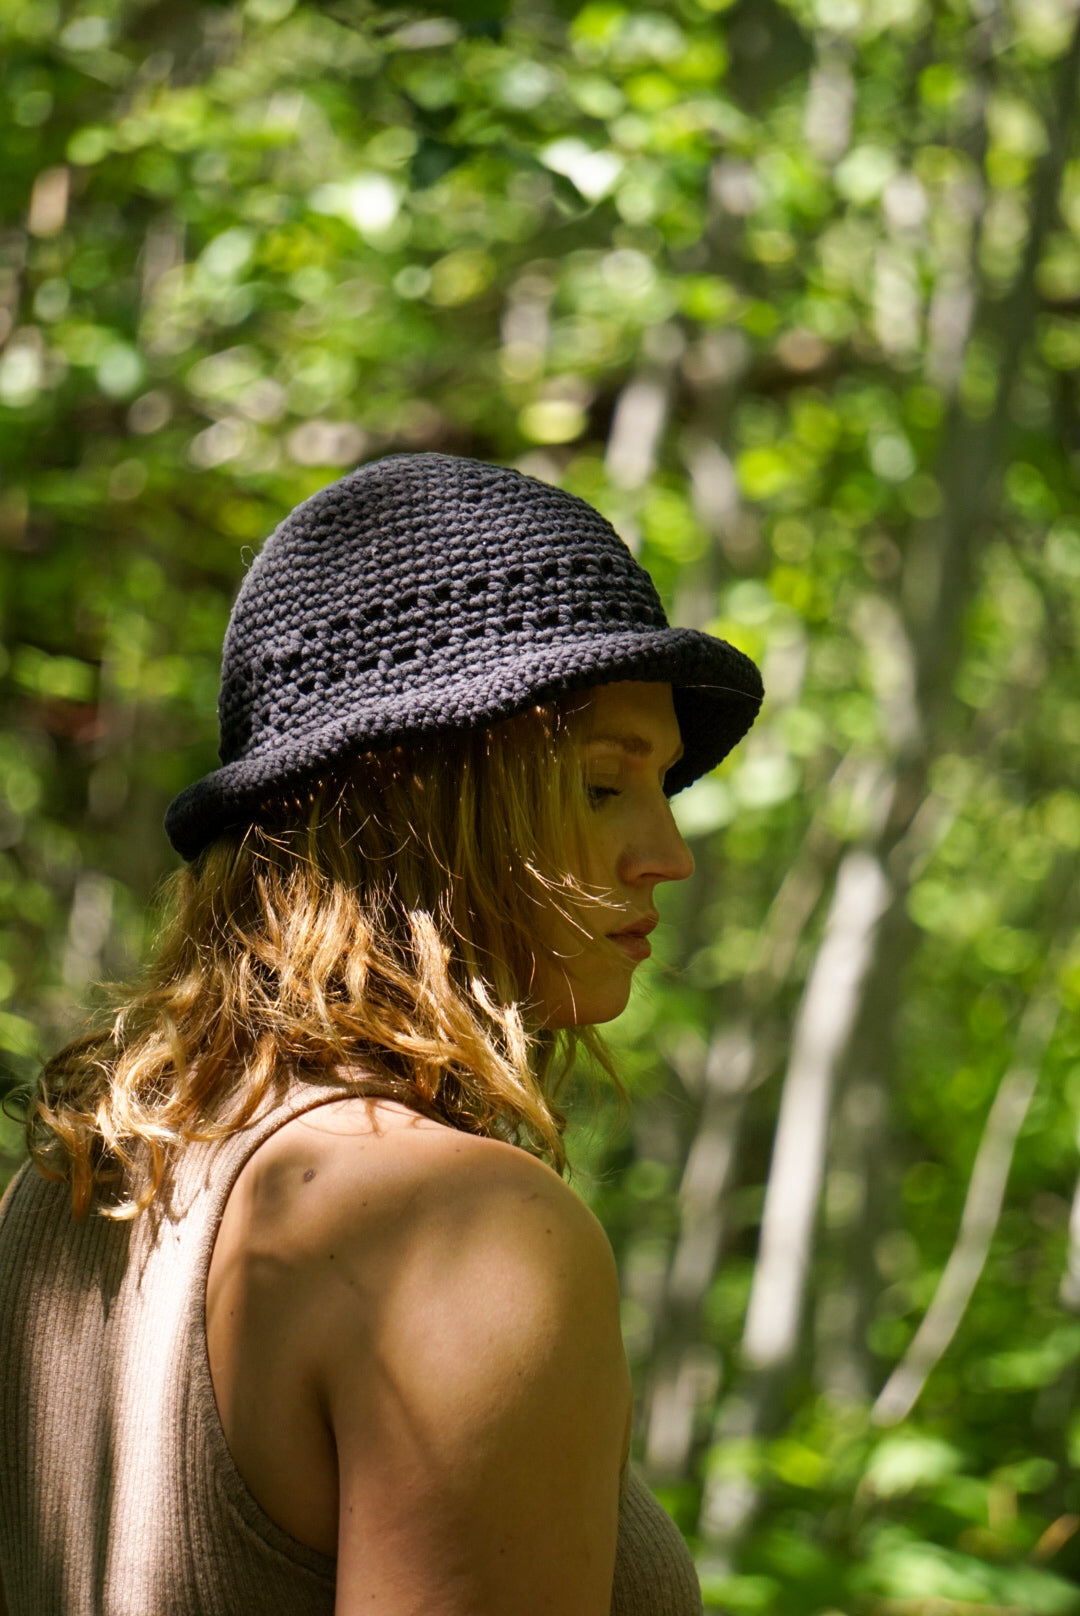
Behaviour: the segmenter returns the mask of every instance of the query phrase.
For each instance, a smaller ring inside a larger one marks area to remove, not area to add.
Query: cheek
[[[609,811],[606,815],[596,817],[586,828],[581,850],[582,858],[582,874],[587,883],[604,885],[610,882],[615,875],[618,858],[619,839],[614,814]]]

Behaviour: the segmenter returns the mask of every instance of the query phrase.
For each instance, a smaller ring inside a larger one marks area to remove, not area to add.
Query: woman
[[[220,705],[222,766],[173,802],[166,829],[184,859],[173,918],[148,977],[107,1022],[47,1065],[29,1125],[33,1163],[17,1177],[0,1222],[0,1560],[10,1616],[192,1616],[230,1612],[467,1616],[679,1616],[701,1608],[691,1561],[669,1519],[627,1468],[631,1402],[611,1250],[596,1220],[566,1185],[557,1092],[576,1042],[621,1011],[655,923],[654,890],[692,871],[667,798],[720,760],[752,724],[762,693],[756,668],[723,640],[669,628],[654,588],[607,523],[584,502],[509,470],[427,453],[364,466],[299,506],[270,539],[242,585],[226,637]]]

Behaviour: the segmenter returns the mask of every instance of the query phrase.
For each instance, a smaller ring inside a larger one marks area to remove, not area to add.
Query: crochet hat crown
[[[395,455],[361,467],[298,505],[270,537],[242,583],[225,638],[219,699],[221,767],[181,792],[168,809],[165,828],[176,850],[189,860],[226,828],[253,822],[277,791],[346,757],[417,736],[498,722],[536,703],[591,686],[630,678],[671,683],[686,752],[664,783],[672,794],[718,763],[751,726],[762,699],[761,675],[750,659],[720,638],[670,627],[652,581],[607,521],[583,500],[513,470],[438,453]]]

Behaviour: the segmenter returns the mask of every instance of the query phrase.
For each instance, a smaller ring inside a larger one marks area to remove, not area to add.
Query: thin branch
[[[878,859],[859,848],[847,854],[840,867],[825,936],[810,975],[794,1029],[791,1061],[784,1085],[763,1215],[759,1258],[755,1269],[742,1346],[743,1361],[754,1370],[772,1369],[794,1357],[820,1195],[835,1074],[847,1045],[857,1011],[860,989],[873,952],[878,924],[889,902],[889,886]]]
[[[1066,1262],[1066,1271],[1062,1278],[1060,1289],[1060,1299],[1063,1306],[1073,1312],[1080,1313],[1080,1179],[1078,1179],[1072,1203],[1069,1222],[1069,1243]]]
[[[897,1424],[910,1413],[959,1326],[985,1264],[1000,1214],[1016,1143],[1036,1088],[1045,1052],[1055,1028],[1059,1011],[1059,996],[1051,988],[1030,1000],[1019,1027],[1013,1061],[1000,1083],[982,1135],[968,1187],[958,1236],[930,1305],[903,1358],[886,1383],[873,1407],[872,1418],[877,1425]]]

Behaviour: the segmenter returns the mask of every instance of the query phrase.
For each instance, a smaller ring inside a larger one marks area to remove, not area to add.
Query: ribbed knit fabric
[[[701,1616],[704,1607],[693,1561],[676,1526],[631,1466],[621,1504],[611,1610],[611,1616]]]
[[[333,1616],[335,1562],[289,1536],[258,1505],[233,1463],[217,1413],[206,1348],[205,1288],[213,1244],[229,1192],[249,1155],[284,1123],[342,1092],[304,1084],[251,1128],[215,1145],[190,1145],[180,1158],[167,1210],[122,1223],[95,1217],[75,1223],[66,1186],[48,1183],[32,1168],[23,1168],[0,1217],[0,1567],[11,1616]],[[632,1471],[621,1506],[612,1616],[699,1616],[702,1605],[692,1561],[674,1524]]]

